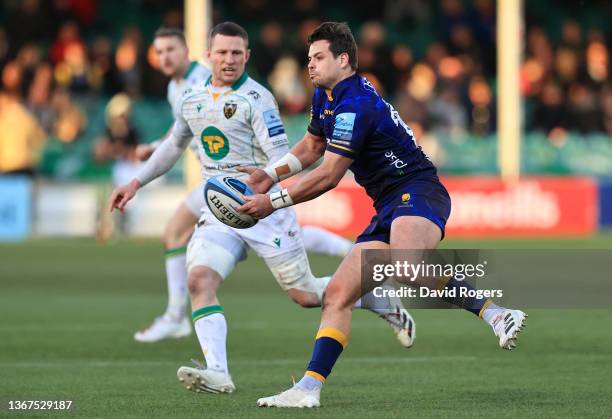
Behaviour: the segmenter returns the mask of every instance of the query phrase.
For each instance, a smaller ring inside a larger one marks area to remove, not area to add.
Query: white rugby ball
[[[212,213],[218,220],[227,225],[234,228],[243,229],[251,227],[259,221],[248,214],[240,213],[236,208],[244,204],[243,195],[254,195],[253,191],[243,182],[230,176],[220,175],[210,178],[207,182],[204,189],[205,199],[208,207]]]

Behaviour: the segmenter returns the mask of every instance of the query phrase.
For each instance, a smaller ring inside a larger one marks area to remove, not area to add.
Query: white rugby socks
[[[168,293],[168,304],[165,314],[175,321],[180,321],[186,315],[186,311],[188,298],[187,277],[185,247],[166,249],[166,258],[165,262]]]
[[[320,228],[311,226],[302,227],[303,237],[303,241],[306,251],[321,254],[343,257],[347,255],[352,246],[352,242],[344,238]]]
[[[504,308],[496,305],[495,304],[491,302],[485,307],[482,313],[481,318],[487,322],[488,324],[492,325],[494,318],[504,310]]]
[[[355,303],[354,308],[359,308],[368,310],[373,312],[379,315],[383,315],[388,313],[392,310],[391,303],[388,297],[375,297],[372,291],[363,296]]]
[[[193,312],[192,316],[196,333],[206,361],[207,369],[218,371],[227,374],[228,370],[226,346],[227,330],[227,325],[222,306],[214,305],[202,308]]]
[[[307,374],[305,374],[299,382],[295,383],[295,387],[305,391],[310,391],[319,390],[322,388],[323,382]]]

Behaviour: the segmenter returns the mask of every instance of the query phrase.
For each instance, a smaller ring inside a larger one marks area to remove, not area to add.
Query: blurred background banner
[[[453,209],[448,225],[448,235],[463,237],[496,236],[561,236],[592,235],[598,227],[598,192],[597,185],[591,178],[565,177],[525,177],[516,182],[502,182],[499,178],[483,177],[455,177],[442,179],[449,190],[453,204]]]
[[[32,182],[26,176],[5,176],[0,178],[0,241],[8,241],[21,240],[27,238],[31,230],[31,211],[32,189]]]
[[[419,144],[437,165],[455,200],[448,234],[481,235],[589,234],[612,225],[612,83],[610,79],[610,45],[612,9],[606,1],[583,2],[552,0],[513,2],[512,18],[502,12],[495,0],[388,0],[359,4],[346,0],[328,3],[317,0],[280,2],[275,0],[204,1],[120,0],[5,0],[0,5],[0,176],[19,174],[31,179],[37,192],[31,197],[32,226],[11,237],[68,235],[108,237],[117,232],[129,235],[154,235],[172,212],[165,203],[177,201],[187,191],[183,164],[178,164],[162,181],[145,189],[152,200],[142,200],[123,218],[111,218],[103,209],[110,187],[136,170],[129,158],[135,145],[161,139],[173,122],[166,96],[167,79],[158,71],[157,57],[151,45],[153,32],[161,26],[184,28],[201,28],[226,20],[234,20],[248,29],[252,54],[246,71],[275,94],[291,144],[302,138],[307,123],[312,87],[306,73],[307,36],[322,20],[348,21],[359,44],[359,70],[397,110],[414,131]],[[295,207],[303,223],[321,225],[353,237],[367,224],[373,209],[354,189],[350,175],[341,188],[310,204]],[[494,180],[503,174],[498,157],[502,137],[517,139],[516,155],[522,180],[513,185]],[[498,110],[503,91],[519,101],[512,128],[503,129]],[[505,43],[516,34],[519,50],[507,61],[500,60]],[[479,207],[491,209],[486,226],[472,223]],[[203,40],[190,46],[192,58],[203,60]],[[527,211],[543,204],[545,211]],[[186,5],[194,11],[184,19]],[[3,191],[2,202],[9,202]]]
[[[488,236],[509,237],[546,236],[587,236],[597,232],[599,207],[598,186],[591,178],[567,177],[528,177],[516,182],[504,182],[497,177],[456,176],[441,178],[451,196],[453,206],[447,229],[447,235],[451,237],[484,237]],[[295,207],[301,224],[319,226],[349,237],[358,236],[374,214],[370,199],[356,182],[345,178],[339,186],[316,200],[306,202]],[[610,217],[601,220],[603,228],[605,219],[608,223]],[[602,207],[602,213],[610,210]]]

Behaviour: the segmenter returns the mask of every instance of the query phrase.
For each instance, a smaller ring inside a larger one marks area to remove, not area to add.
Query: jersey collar
[[[360,76],[356,73],[354,73],[354,74],[344,79],[337,83],[335,87],[332,89],[331,96],[331,100],[333,100],[341,95],[349,88],[354,81],[359,79]]]
[[[231,90],[236,90],[242,86],[246,81],[249,77],[246,71],[240,76],[240,78],[234,82],[231,86]],[[212,80],[212,76],[211,74],[207,80],[206,79],[205,86],[206,86],[210,85]]]
[[[231,87],[232,87],[233,90],[237,90],[238,89],[245,83],[249,76],[248,75],[246,71],[240,76],[240,78],[233,83]]]

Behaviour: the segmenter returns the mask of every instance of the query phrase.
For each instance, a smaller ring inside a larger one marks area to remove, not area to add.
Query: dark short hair
[[[344,53],[348,54],[349,60],[349,64],[353,70],[357,70],[358,65],[357,60],[357,45],[348,24],[344,22],[324,22],[315,29],[308,37],[308,45],[320,40],[326,40],[330,43],[329,48],[335,58]]]
[[[247,47],[249,42],[248,35],[245,29],[241,26],[233,22],[227,21],[218,24],[212,28],[208,39],[209,47],[212,43],[212,39],[217,35],[234,36],[240,37],[245,40]]]
[[[185,46],[187,44],[186,39],[183,31],[177,28],[165,27],[160,27],[154,34],[154,39],[156,39],[162,37],[175,37],[179,39]]]

